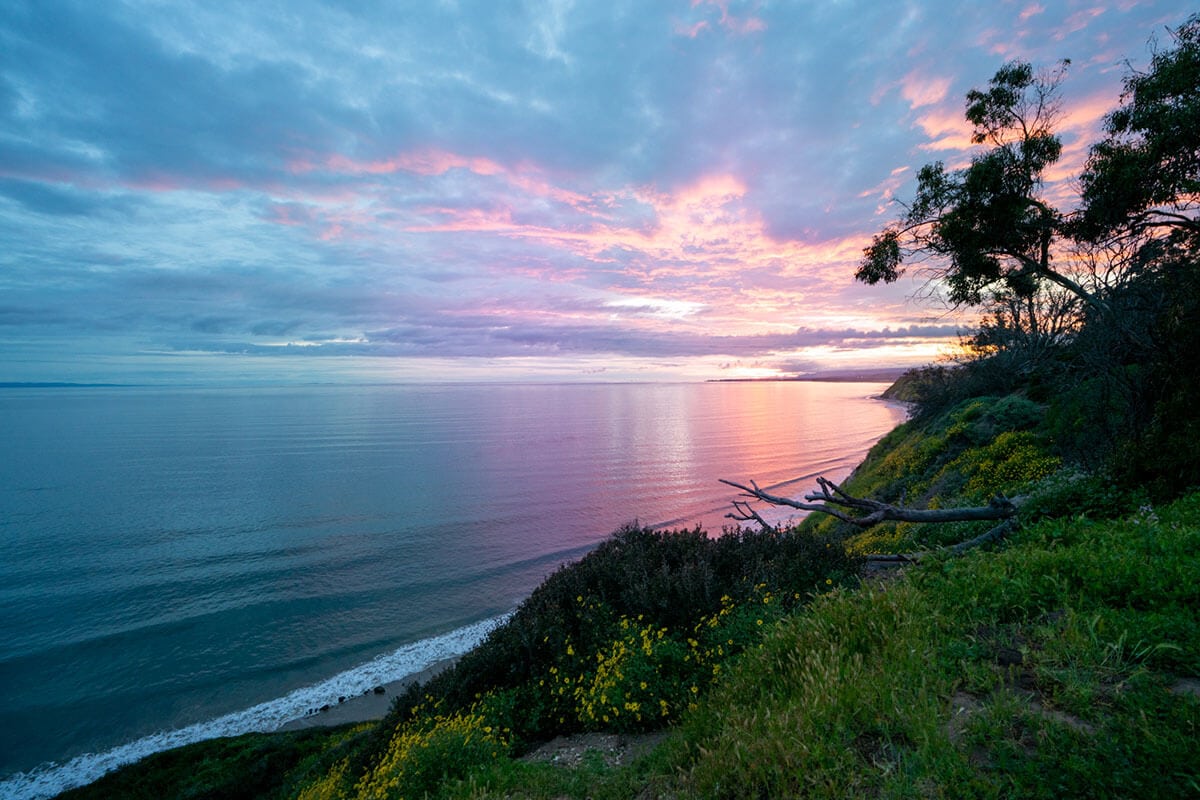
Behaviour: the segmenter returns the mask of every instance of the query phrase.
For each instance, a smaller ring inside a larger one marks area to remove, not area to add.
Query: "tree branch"
[[[969,540],[963,541],[951,546],[944,551],[955,556],[959,555],[973,548],[1002,538],[1014,528],[1014,520],[1010,518],[1004,520],[984,533]],[[900,565],[917,562],[934,551],[922,551],[906,554],[870,554],[864,557],[868,563],[882,565]]]
[[[745,501],[734,500],[732,504],[735,510],[724,517],[740,522],[747,522],[753,520],[758,522],[764,532],[770,532],[776,530],[776,526],[771,525],[755,510]]]
[[[1200,221],[1181,213],[1172,212],[1157,208],[1152,208],[1135,215],[1129,225],[1136,230],[1142,230],[1167,227],[1174,229],[1183,229],[1193,231],[1200,231]]]
[[[952,555],[957,555],[983,544],[1003,538],[1014,526],[1013,518],[1008,518],[984,533],[969,540],[958,543],[949,548]]]
[[[1017,274],[1037,276],[1056,284],[1082,300],[1099,312],[1106,315],[1110,312],[1109,305],[1096,294],[1087,290],[1083,286],[1062,273],[1048,268],[1048,266],[1025,254],[1010,248],[1002,248],[995,251],[997,255],[1002,255],[1016,260],[1022,267]],[[1043,258],[1048,261],[1048,249],[1044,249]]]
[[[999,494],[986,506],[943,509],[913,509],[850,495],[837,484],[823,477],[817,477],[819,490],[805,495],[804,502],[773,494],[762,489],[753,480],[747,485],[724,479],[719,481],[742,491],[742,497],[760,500],[769,504],[829,514],[839,519],[864,528],[886,520],[926,523],[958,521],[1001,520],[999,524],[971,539],[952,545],[943,552],[955,555],[1003,537],[1014,528],[1017,505]],[[733,500],[734,512],[725,516],[738,522],[756,520],[766,532],[776,530],[745,500]],[[866,555],[866,562],[881,565],[899,565],[916,562],[929,555],[930,551],[903,554]],[[854,517],[837,506],[865,513]]]
[[[866,528],[884,521],[899,521],[921,523],[1009,519],[1017,514],[1017,508],[1010,500],[998,494],[987,506],[939,509],[915,509],[852,496],[832,481],[819,476],[817,480],[819,489],[804,496],[804,502],[769,493],[752,481],[749,486],[725,479],[720,481],[740,490],[743,497],[759,500],[777,506],[784,506],[806,511],[825,513],[859,527]],[[734,501],[739,513],[753,512],[745,501]],[[755,513],[752,518],[762,519]]]

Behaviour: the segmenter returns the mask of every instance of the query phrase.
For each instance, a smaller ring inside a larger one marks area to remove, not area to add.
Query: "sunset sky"
[[[861,249],[911,195],[915,170],[932,160],[961,165],[970,153],[962,97],[1012,57],[1043,66],[1072,59],[1063,87],[1065,155],[1056,191],[1064,197],[1129,68],[1147,65],[1152,36],[1165,44],[1192,8],[1184,2],[778,2],[746,0],[479,2],[221,2],[5,0],[0,27],[0,381],[189,382],[392,380],[674,380],[804,374],[823,369],[925,364],[952,343],[973,317],[914,299],[921,283],[869,288],[852,281]]]

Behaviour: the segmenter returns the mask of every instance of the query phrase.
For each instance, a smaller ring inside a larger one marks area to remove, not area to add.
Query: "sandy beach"
[[[393,699],[402,694],[412,684],[426,682],[441,672],[453,666],[458,661],[457,657],[442,660],[421,671],[392,682],[383,685],[383,693],[372,690],[332,704],[325,709],[289,721],[279,726],[278,731],[291,731],[323,726],[331,726],[382,719],[390,709]]]

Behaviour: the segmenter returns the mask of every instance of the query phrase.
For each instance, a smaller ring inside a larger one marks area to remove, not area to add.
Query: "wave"
[[[101,753],[84,753],[62,764],[50,762],[27,772],[16,773],[0,781],[0,798],[7,800],[35,800],[52,797],[67,790],[93,782],[112,770],[158,752],[205,740],[254,732],[269,732],[326,704],[336,704],[338,697],[349,697],[369,692],[374,686],[406,678],[446,659],[460,656],[476,646],[495,628],[508,619],[506,614],[469,625],[441,635],[411,643],[314,685],[297,689],[282,697],[210,720],[174,730],[158,732]]]

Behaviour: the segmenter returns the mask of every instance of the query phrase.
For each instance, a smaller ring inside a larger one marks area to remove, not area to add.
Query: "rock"
[[[387,693],[385,687],[381,685],[376,685],[373,690],[373,694],[380,695]]]

